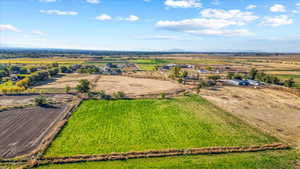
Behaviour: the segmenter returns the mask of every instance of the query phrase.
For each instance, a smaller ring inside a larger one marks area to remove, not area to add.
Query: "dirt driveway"
[[[287,92],[270,89],[259,89],[236,87],[223,87],[216,91],[214,90],[202,90],[201,93],[202,96],[218,106],[230,112],[253,125],[258,127],[293,144],[299,148],[300,148],[300,97],[294,95]]]
[[[103,90],[110,94],[120,91],[124,92],[125,94],[129,96],[133,96],[149,94],[158,94],[162,92],[170,92],[170,91],[182,89],[181,85],[168,81],[151,79],[137,78],[128,77],[122,76],[101,76],[101,77],[97,82],[95,86],[94,90],[98,91]]]

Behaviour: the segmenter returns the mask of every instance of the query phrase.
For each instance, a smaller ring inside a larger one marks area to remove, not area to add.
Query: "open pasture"
[[[34,107],[21,109],[17,109],[6,111],[0,112],[0,158],[11,158],[17,156],[23,155],[29,153],[40,144],[45,135],[47,134],[55,123],[61,116],[65,110],[66,106],[61,106],[59,107],[48,108]]]
[[[261,133],[261,132],[246,125],[242,122],[203,99],[196,96],[191,96],[182,98],[158,100],[154,99],[128,100],[107,101],[99,100],[92,100],[84,101],[70,119],[65,127],[58,136],[52,143],[46,152],[45,156],[49,157],[54,156],[66,156],[83,154],[87,155],[94,154],[102,154],[116,152],[123,152],[153,150],[170,149],[174,148],[178,149],[189,148],[217,146],[236,146],[259,145],[276,142],[276,139]]]
[[[137,78],[122,76],[101,76],[101,78],[96,82],[94,90],[98,91],[103,90],[108,93],[111,94],[120,91],[124,92],[125,94],[129,96],[133,96],[149,94],[159,94],[162,92],[166,92],[166,93],[177,90],[182,89],[181,85],[169,81],[157,80],[153,79]]]
[[[87,59],[72,58],[56,57],[54,58],[26,58],[8,59],[0,59],[0,64],[25,64],[40,65],[51,64],[55,63],[62,64],[80,64],[84,63]]]
[[[258,127],[284,139],[291,143],[295,144],[296,146],[300,147],[300,123],[299,125],[300,117],[300,97],[285,91],[276,90],[272,89],[255,89],[251,88],[231,87],[223,87],[216,90],[201,90],[201,96],[207,99],[221,108],[230,112],[244,120]]]

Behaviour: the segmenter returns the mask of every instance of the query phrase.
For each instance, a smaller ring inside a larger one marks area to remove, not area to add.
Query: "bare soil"
[[[68,74],[66,75],[55,79],[50,82],[43,85],[40,85],[34,88],[38,89],[42,89],[57,88],[65,88],[66,86],[70,86],[71,88],[75,88],[79,83],[80,80],[84,79],[88,80],[92,82],[97,80],[100,76],[100,75],[81,74],[80,74],[75,73],[73,74]]]
[[[26,105],[33,104],[34,98],[35,98],[39,95],[30,95],[8,96],[2,95],[4,96],[0,96],[0,106],[21,106]],[[49,94],[45,95],[50,101],[55,102],[63,102],[65,103],[70,101],[73,97],[72,95],[66,94]]]
[[[104,90],[106,93],[111,94],[115,92],[121,91],[125,93],[128,96],[134,96],[159,93],[163,92],[167,93],[171,91],[182,89],[181,85],[174,83],[170,81],[159,80],[153,79],[137,78],[121,76],[101,76],[101,77],[96,84],[94,89],[95,91],[99,91]]]
[[[270,89],[260,89],[237,87],[223,87],[217,90],[202,90],[201,93],[202,96],[218,106],[230,112],[253,125],[258,127],[274,135],[279,137],[288,142],[294,144],[298,148],[300,148],[300,97],[290,93],[278,90]]]
[[[7,111],[0,112],[0,158],[10,158],[22,155],[29,153],[35,149],[41,142],[44,136],[50,131],[52,127],[62,116],[66,106],[57,106],[59,107],[46,108],[38,107],[34,107],[22,109],[18,109]]]

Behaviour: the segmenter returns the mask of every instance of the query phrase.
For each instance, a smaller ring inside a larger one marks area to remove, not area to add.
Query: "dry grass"
[[[300,97],[283,91],[268,89],[258,89],[235,87],[224,87],[217,91],[206,90],[202,90],[201,95],[225,110],[229,111],[245,120],[282,138],[293,143],[297,146],[300,146],[300,140],[299,142],[300,134]]]
[[[78,84],[80,80],[85,79],[89,80],[90,81],[94,81],[98,79],[100,75],[81,74],[74,73],[76,74],[68,74],[65,76],[55,79],[54,81],[44,85],[41,85],[34,88],[38,89],[42,89],[57,88],[65,88],[66,86],[70,86],[71,88],[75,88],[77,84]]]
[[[125,94],[129,96],[133,96],[149,94],[165,92],[169,92],[174,90],[181,89],[181,85],[168,81],[158,80],[152,79],[136,78],[121,76],[101,76],[101,78],[100,78],[95,86],[94,90],[98,91],[103,90],[108,93],[111,94],[115,92],[121,91],[125,93]]]

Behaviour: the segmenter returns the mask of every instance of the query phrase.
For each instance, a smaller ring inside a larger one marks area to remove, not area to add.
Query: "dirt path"
[[[21,109],[12,110],[8,111],[0,112],[0,158],[10,158],[28,153],[34,149],[35,147],[39,145],[43,138],[63,113],[66,106],[63,106],[55,108],[46,108],[36,107]]]
[[[217,90],[202,90],[201,93],[202,96],[218,106],[230,112],[253,125],[258,127],[293,144],[300,149],[300,97],[287,92],[277,90],[267,89],[259,89],[236,87],[224,87]]]

